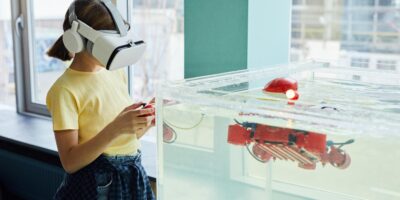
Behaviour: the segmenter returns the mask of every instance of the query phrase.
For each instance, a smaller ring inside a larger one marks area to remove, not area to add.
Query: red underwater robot
[[[306,169],[316,169],[316,163],[321,162],[324,166],[327,162],[340,169],[345,169],[351,164],[351,158],[345,151],[341,149],[344,145],[349,144],[354,142],[354,140],[349,140],[343,143],[335,143],[331,141],[327,141],[325,134],[318,133],[299,130],[246,122],[240,123],[235,120],[237,124],[230,125],[228,131],[228,143],[235,145],[246,146],[252,156],[260,162],[268,162],[271,158],[274,160],[284,160],[297,162],[299,167]],[[252,148],[250,150],[250,144],[253,144]]]

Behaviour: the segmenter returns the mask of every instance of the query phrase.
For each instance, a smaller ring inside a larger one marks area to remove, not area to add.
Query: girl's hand
[[[155,98],[152,98],[152,99],[149,103],[144,106],[144,108],[155,108]],[[155,118],[152,120],[151,126],[154,127],[155,125],[155,120],[156,122]],[[150,115],[153,115],[155,117],[155,112]],[[147,116],[149,115],[145,115],[143,116]]]
[[[155,108],[155,98],[153,97],[152,99],[148,104],[152,105],[153,108]],[[156,119],[152,120],[151,126],[153,126],[154,128],[155,124],[155,120]],[[153,113],[153,116],[155,116],[155,113]]]
[[[131,134],[142,134],[143,130],[147,130],[150,125],[151,127],[151,123],[154,118],[155,117],[149,114],[155,113],[154,112],[154,108],[149,108],[139,109],[143,104],[142,102],[138,102],[124,109],[109,125],[112,131],[111,132],[116,134],[116,136],[122,134],[130,133]],[[143,115],[149,115],[144,117]]]

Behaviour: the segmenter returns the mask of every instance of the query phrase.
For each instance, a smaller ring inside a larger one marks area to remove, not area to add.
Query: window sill
[[[10,151],[26,156],[51,164],[62,167],[58,157],[57,149],[53,134],[51,121],[46,119],[41,119],[33,117],[25,116],[18,114],[14,111],[10,110],[0,110],[0,144],[1,148]],[[155,180],[156,178],[156,143],[148,140],[142,140],[141,143],[142,159],[142,163],[150,179]]]

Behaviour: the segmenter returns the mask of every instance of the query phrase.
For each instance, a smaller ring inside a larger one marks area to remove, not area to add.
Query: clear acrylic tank
[[[243,200],[252,199],[263,200],[320,199],[325,200],[356,199],[393,200],[400,198],[400,77],[398,73],[338,66],[332,63],[316,62],[310,62],[283,66],[271,67],[255,71],[247,70],[173,82],[168,82],[160,86],[157,95],[158,161],[158,175],[157,180],[158,200],[195,200],[199,199],[216,200]],[[297,88],[285,89],[286,93],[268,90],[263,90],[268,82],[270,87],[277,79],[297,81]],[[297,93],[300,97],[295,101]]]

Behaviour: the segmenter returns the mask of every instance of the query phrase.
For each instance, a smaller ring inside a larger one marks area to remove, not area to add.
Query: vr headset
[[[121,16],[116,8],[110,0],[99,0],[106,7],[112,18],[117,28],[117,31],[103,30],[95,30],[85,23],[78,19],[77,15],[75,13],[75,2],[73,2],[69,8],[69,21],[72,27],[63,34],[63,42],[68,51],[72,53],[78,53],[86,49],[88,53],[92,55],[108,70],[113,70],[134,64],[138,61],[145,51],[146,45],[143,40],[134,40],[133,30],[126,26]]]

